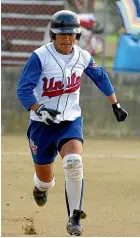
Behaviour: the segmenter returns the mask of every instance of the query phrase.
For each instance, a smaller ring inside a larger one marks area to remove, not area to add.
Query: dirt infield
[[[85,187],[83,210],[87,213],[87,217],[83,222],[84,231],[83,236],[87,237],[98,236],[140,236],[140,141],[105,141],[85,140],[84,151],[83,155],[84,161]],[[64,176],[60,156],[56,160],[55,166],[56,186],[50,192],[48,199],[48,204],[44,207],[37,207],[32,197],[33,179],[34,169],[27,141],[24,136],[4,136],[2,139],[2,180],[1,184],[2,190],[2,199],[1,206],[2,212],[1,217],[2,221],[1,226],[1,236],[6,237],[18,237],[27,236],[47,237],[49,236],[54,237],[58,236],[60,237],[69,236],[66,231],[65,227],[67,220],[66,209],[64,195]]]

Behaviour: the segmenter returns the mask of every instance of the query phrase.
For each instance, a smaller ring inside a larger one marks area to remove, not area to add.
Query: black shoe
[[[41,191],[36,187],[34,187],[33,191],[33,195],[36,202],[38,206],[42,206],[46,204],[45,203],[47,202],[47,191]]]
[[[86,218],[86,214],[83,211],[79,210],[75,210],[74,208],[73,214],[69,219],[66,227],[67,231],[70,235],[81,236],[83,232],[82,226],[80,220],[81,219],[82,219]]]

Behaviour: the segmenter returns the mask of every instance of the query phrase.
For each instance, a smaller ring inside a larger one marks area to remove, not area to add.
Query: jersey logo
[[[96,62],[94,60],[93,62],[93,67],[97,67],[98,66]]]
[[[65,93],[71,93],[77,91],[80,87],[81,82],[81,78],[80,76],[76,76],[76,74],[74,73],[71,75],[72,76],[67,78],[68,83],[65,89],[64,90],[64,85],[62,81],[56,81],[55,83],[54,77],[49,80],[46,77],[42,79],[44,83],[43,86],[43,90],[42,97],[45,96],[52,97],[59,96]]]
[[[30,138],[29,144],[30,142],[30,147],[32,151],[32,152],[35,156],[37,153],[37,147],[31,139]]]

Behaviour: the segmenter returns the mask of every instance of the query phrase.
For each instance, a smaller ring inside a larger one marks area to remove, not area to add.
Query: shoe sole
[[[33,197],[35,201],[38,206],[44,206],[45,205],[47,201],[47,197],[45,198],[40,198],[36,197],[36,195],[33,190]]]
[[[84,231],[77,231],[77,229],[72,229],[74,230],[70,231],[67,229],[67,231],[70,235],[81,236],[83,232]]]
[[[77,236],[81,236],[83,234],[79,233],[75,233],[77,234],[73,233],[68,233],[72,236],[73,235]]]

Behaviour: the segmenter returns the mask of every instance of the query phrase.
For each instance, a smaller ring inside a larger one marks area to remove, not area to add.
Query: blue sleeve
[[[86,75],[90,77],[91,79],[95,84],[106,96],[110,96],[111,95],[115,92],[113,87],[107,74],[103,67],[99,66],[95,66],[94,63],[92,56],[88,66],[84,71]]]
[[[33,89],[37,86],[42,69],[41,61],[40,60],[36,53],[33,52],[31,56],[24,67],[20,77],[19,80],[17,87],[17,96],[23,105],[28,111],[30,110],[30,106],[38,102],[35,96],[34,95]]]

